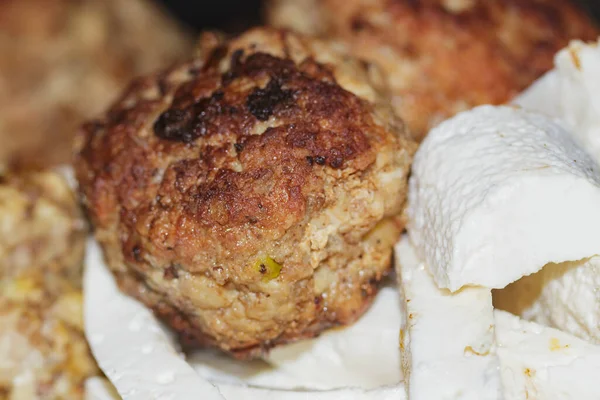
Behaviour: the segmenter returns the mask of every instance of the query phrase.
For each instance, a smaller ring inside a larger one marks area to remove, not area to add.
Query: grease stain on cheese
[[[525,388],[525,399],[535,398],[537,397],[530,397],[530,389],[535,393],[538,391],[535,387],[534,378],[536,374],[535,370],[528,367],[527,367],[523,369],[523,373],[527,378],[527,382],[524,384],[528,387]]]
[[[541,166],[540,166],[532,168],[527,168],[521,170],[523,171],[534,171],[543,170],[551,168],[553,168],[549,165],[543,165]]]
[[[581,59],[580,58],[578,53],[576,49],[572,47],[570,47],[569,50],[570,55],[573,63],[577,70],[581,71],[582,67]]]
[[[490,354],[490,350],[489,349],[484,352],[480,352],[475,350],[472,346],[466,346],[464,349],[464,353],[466,354],[470,354],[478,356],[487,356]]]
[[[403,352],[405,349],[405,344],[404,346],[405,338],[405,333],[404,329],[400,329],[399,332],[399,340],[400,348]]]
[[[549,350],[552,351],[557,351],[569,348],[569,345],[561,345],[560,340],[557,338],[551,338],[550,341],[549,346]]]

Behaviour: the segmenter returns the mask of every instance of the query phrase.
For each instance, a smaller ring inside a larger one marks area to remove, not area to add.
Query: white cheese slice
[[[397,287],[384,287],[376,297],[372,306],[360,319],[351,326],[327,331],[316,338],[274,348],[266,359],[279,369],[311,383],[313,387],[324,389],[349,386],[371,388],[396,384],[401,381],[400,352],[398,341],[398,334],[400,327],[401,305]]]
[[[501,288],[525,275],[536,272],[548,263],[583,259],[600,253],[600,243],[597,239],[600,221],[600,172],[591,157],[578,146],[567,131],[543,115],[514,107],[481,106],[447,120],[431,131],[416,154],[409,190],[408,231],[412,242],[432,273],[438,286],[454,291],[471,284],[494,288]]]
[[[480,287],[465,287],[460,292],[452,293],[444,289],[438,289],[424,264],[419,261],[408,239],[404,237],[396,247],[396,266],[405,300],[405,314],[402,338],[403,360],[406,364],[405,374],[409,374],[407,384],[409,400],[451,399],[474,400],[502,399],[502,387],[500,377],[499,360],[496,353],[491,289]]]
[[[600,160],[600,42],[588,44],[578,41],[572,41],[568,47],[560,51],[555,57],[555,68],[536,82],[513,102],[529,109],[541,111],[552,117],[561,119],[581,144],[596,160]]]
[[[600,261],[596,258],[557,265],[553,264],[547,266],[540,272],[515,283],[505,290],[496,293],[496,300],[499,307],[507,309],[529,319],[555,327],[600,344]],[[600,48],[599,44],[585,44],[579,41],[575,41],[555,56],[555,68],[536,82],[516,99],[515,103],[523,107],[543,112],[560,122],[595,160],[600,164]]]
[[[498,344],[498,354],[501,360],[505,396],[506,400],[595,400],[600,399],[600,387],[596,380],[600,374],[600,347],[589,343],[564,332],[522,320],[511,314],[497,310],[495,314],[496,318],[496,333]]]
[[[311,384],[301,377],[311,376],[306,372],[297,371],[302,376],[294,381],[294,377],[278,369],[259,371],[241,368],[238,361],[230,360],[231,365],[218,374],[215,363],[212,369],[195,366],[176,350],[175,340],[143,305],[119,291],[110,272],[104,263],[100,249],[91,239],[88,244],[84,281],[84,292],[85,332],[93,353],[99,365],[124,400],[172,400],[198,399],[201,395],[203,400],[220,399],[236,400],[240,399],[315,400],[343,400],[350,399],[405,400],[405,390],[402,383],[373,389],[347,388],[332,390],[317,390],[310,388],[295,390],[276,390],[277,386],[299,387]],[[106,388],[95,381],[89,381],[87,398],[101,400],[108,399]],[[384,296],[383,306],[392,302],[397,309],[398,304],[392,296]],[[386,348],[398,348],[397,331],[393,343],[385,343]],[[243,375],[250,376],[252,372],[263,375],[259,378],[242,380]],[[322,374],[327,376],[331,364],[319,366]],[[348,339],[344,333],[339,341],[329,339],[329,343],[345,343]],[[387,360],[381,364],[384,368],[394,363]],[[388,315],[393,319],[399,312],[393,311]],[[256,387],[251,384],[262,384],[272,387]],[[207,372],[211,380],[197,372]],[[235,370],[235,366],[240,367],[237,373],[226,374]],[[390,371],[381,371],[381,375],[389,375]],[[390,353],[390,357],[393,361],[398,356]],[[382,313],[377,313],[378,318],[384,317]],[[399,369],[394,372],[401,377]],[[397,321],[390,325],[399,326]],[[381,339],[390,340],[385,335]],[[345,370],[340,369],[339,376]]]
[[[570,333],[594,343],[600,344],[600,256],[573,262],[567,262],[559,264],[549,264],[537,273],[522,279],[495,293],[494,300],[498,308],[504,309],[544,325],[551,326]]]

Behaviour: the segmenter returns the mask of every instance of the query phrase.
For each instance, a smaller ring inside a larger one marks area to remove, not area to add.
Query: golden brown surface
[[[81,277],[84,247],[87,229],[72,191],[58,174],[53,172],[41,172],[1,177],[0,185],[0,398],[13,400],[46,399],[82,399],[84,379],[99,373],[83,335]]]
[[[582,12],[566,0],[272,0],[267,8],[270,24],[337,40],[357,56],[378,64],[388,76],[393,94],[393,106],[417,138],[421,140],[431,127],[457,112],[482,104],[498,104],[506,102],[551,68],[554,54],[572,39],[596,40],[600,32]]]
[[[40,166],[70,161],[72,137],[80,123],[104,110],[133,77],[168,65],[187,51],[189,42],[184,34],[148,0],[2,0],[0,4],[0,135],[0,165],[11,162]]]
[[[184,342],[216,346],[239,357],[256,355],[275,344],[313,335],[330,326],[353,322],[369,305],[378,281],[388,272],[392,248],[403,227],[395,218],[404,205],[408,170],[415,146],[387,103],[383,83],[375,71],[335,51],[328,44],[279,31],[258,28],[222,45],[215,36],[205,37],[201,58],[164,73],[138,80],[102,120],[90,123],[81,139],[76,168],[84,202],[95,225],[96,236],[122,289],[145,302],[182,334]]]

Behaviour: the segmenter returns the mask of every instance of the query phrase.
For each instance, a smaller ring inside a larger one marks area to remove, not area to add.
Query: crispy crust
[[[328,326],[353,321],[369,304],[377,281],[388,270],[392,244],[403,228],[391,219],[400,212],[406,193],[406,175],[415,146],[388,107],[377,76],[362,65],[332,50],[327,44],[276,30],[255,29],[229,42],[200,50],[202,57],[164,73],[138,80],[102,120],[89,124],[82,134],[76,166],[84,202],[96,227],[96,235],[123,290],[145,301],[191,343],[215,345],[240,357],[251,356],[275,344],[315,334]],[[263,261],[267,256],[283,267],[269,279]],[[368,240],[367,236],[383,220],[386,239]],[[341,212],[339,227],[329,229],[329,212]],[[387,184],[387,174],[398,178]]]
[[[390,79],[394,107],[418,139],[423,138],[430,128],[453,114],[480,104],[500,104],[509,100],[552,67],[554,54],[566,45],[570,39],[595,40],[600,33],[588,17],[569,1],[557,0],[353,0],[272,0],[268,8],[268,20],[276,26],[292,28],[298,31],[335,39],[347,46],[354,55],[378,64]]]

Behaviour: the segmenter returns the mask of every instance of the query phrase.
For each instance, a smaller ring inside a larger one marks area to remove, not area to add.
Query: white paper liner
[[[402,307],[396,287],[389,284],[380,290],[370,308],[360,319],[350,326],[326,331],[317,338],[289,344],[277,347],[268,354],[267,361],[238,362],[219,352],[201,351],[186,355],[188,361],[198,373],[212,381],[242,384],[288,390],[302,388],[309,388],[315,390],[328,390],[347,387],[357,387],[368,389],[394,385],[402,381],[398,340]]]

